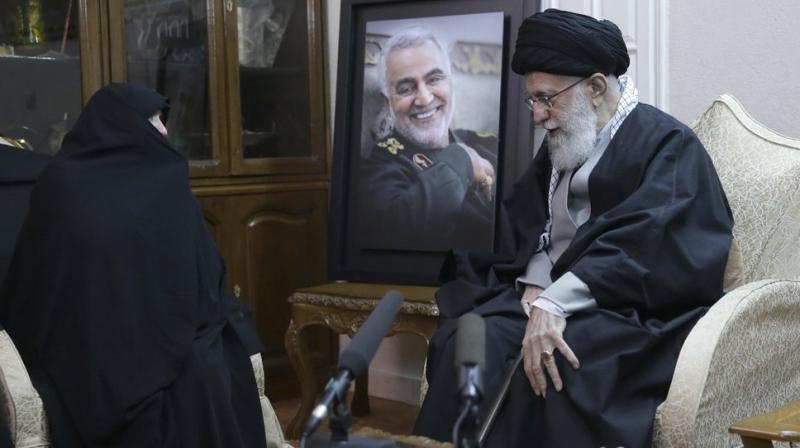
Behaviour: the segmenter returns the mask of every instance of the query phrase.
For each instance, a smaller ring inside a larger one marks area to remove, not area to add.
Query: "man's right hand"
[[[563,332],[566,327],[566,319],[555,315],[536,307],[532,307],[522,344],[522,350],[524,370],[534,392],[538,396],[545,396],[547,385],[547,376],[551,377],[555,390],[560,391],[564,386],[554,359],[554,355],[557,350],[571,364],[574,369],[578,369],[580,364],[577,358],[563,338]],[[520,301],[532,303],[543,290],[533,285],[527,285]]]
[[[463,143],[459,143],[459,146],[466,152],[470,159],[473,169],[473,175],[472,179],[473,183],[479,184],[483,189],[484,194],[488,202],[492,200],[493,187],[496,182],[495,171],[491,163],[486,159],[482,157],[471,147]]]

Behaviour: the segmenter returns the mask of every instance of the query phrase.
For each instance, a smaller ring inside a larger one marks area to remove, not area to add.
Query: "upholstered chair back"
[[[729,200],[735,220],[734,235],[739,244],[744,264],[745,282],[769,278],[800,279],[800,141],[779,135],[751,118],[736,99],[729,95],[722,95],[693,125],[694,130],[707,149],[715,165]]]
[[[680,353],[667,397],[656,412],[653,446],[657,448],[723,447],[741,446],[741,440],[727,430],[736,421],[772,410],[791,401],[800,399],[800,352],[796,348],[800,335],[800,192],[800,141],[777,134],[752,119],[731,95],[721,95],[692,127],[711,155],[727,195],[735,220],[734,235],[742,251],[744,284],[728,292],[698,322],[687,338]]]

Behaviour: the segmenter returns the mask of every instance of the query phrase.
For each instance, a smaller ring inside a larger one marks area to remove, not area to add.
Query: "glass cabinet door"
[[[109,0],[111,81],[143,82],[171,99],[171,107],[167,123],[170,141],[189,158],[192,177],[217,177],[231,175],[246,175],[312,173],[324,174],[327,168],[322,33],[322,0]]]
[[[224,130],[220,128],[218,116],[222,113],[216,88],[219,84],[214,68],[217,64],[213,57],[218,47],[209,11],[217,2],[202,0],[122,0],[109,2],[111,22],[112,60],[112,80],[134,82],[149,86],[170,99],[170,109],[166,122],[170,140],[179,152],[183,153],[190,161],[193,176],[210,176],[227,174],[227,159],[223,144]],[[120,48],[125,50],[121,52],[113,51]]]
[[[82,104],[81,91],[81,69],[79,29],[79,12],[82,2],[69,0],[0,0],[0,105],[0,133],[5,141],[26,150],[49,154],[53,154],[59,149],[65,133],[72,127],[80,112]]]
[[[322,51],[321,26],[322,14],[320,0],[239,0],[237,4],[228,1],[226,11],[228,74],[232,81],[230,94],[231,122],[232,167],[235,174],[325,172],[325,137]]]

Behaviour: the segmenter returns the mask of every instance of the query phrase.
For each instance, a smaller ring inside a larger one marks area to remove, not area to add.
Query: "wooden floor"
[[[374,397],[370,397],[370,403],[371,411],[370,415],[362,417],[354,417],[353,430],[363,427],[370,427],[382,430],[396,435],[407,435],[411,433],[419,408],[408,404]],[[295,399],[271,402],[284,432],[284,434],[289,423],[294,417],[300,405],[300,398]],[[327,422],[324,427],[320,427],[319,431],[327,431]]]

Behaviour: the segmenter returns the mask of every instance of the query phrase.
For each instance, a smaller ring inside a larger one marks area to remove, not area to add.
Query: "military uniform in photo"
[[[460,144],[468,145],[496,168],[498,139],[494,133],[459,129],[450,131],[450,144],[444,148],[424,149],[410,142],[395,132],[376,142],[369,157],[361,162],[361,189],[357,206],[362,218],[360,244],[367,249],[409,249],[427,251],[447,250],[453,247],[476,249],[491,249],[494,199],[487,198],[484,186],[473,182],[473,168],[469,157]],[[494,178],[486,181],[493,183]]]

